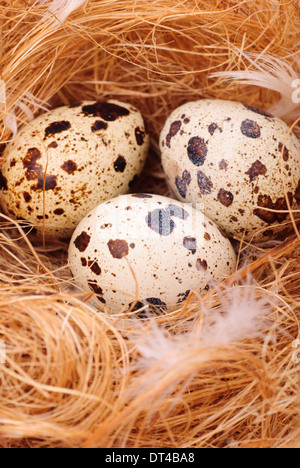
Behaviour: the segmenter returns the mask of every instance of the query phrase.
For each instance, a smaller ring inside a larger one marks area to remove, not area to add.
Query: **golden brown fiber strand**
[[[255,246],[235,240],[240,256],[240,266],[234,275],[202,298],[193,293],[181,308],[155,320],[156,326],[167,334],[166,343],[183,343],[192,325],[197,332],[191,342],[176,360],[147,360],[138,345],[147,341],[153,321],[143,320],[144,326],[137,329],[135,318],[100,314],[88,305],[88,296],[75,289],[67,264],[67,245],[59,242],[45,246],[24,235],[7,217],[0,217],[0,344],[5,342],[6,364],[0,363],[0,447],[7,447],[296,447],[300,447],[299,355],[300,281],[299,211],[294,210],[293,223],[287,222],[286,231],[273,241]],[[159,161],[158,136],[167,115],[176,107],[184,102],[202,97],[232,99],[266,110],[280,99],[276,92],[249,85],[236,84],[209,77],[212,72],[245,70],[248,65],[243,54],[267,54],[284,59],[293,66],[299,56],[299,5],[295,0],[88,0],[72,12],[62,25],[45,10],[52,3],[33,0],[0,0],[0,78],[5,84],[6,103],[0,104],[0,162],[2,145],[12,136],[8,130],[21,125],[50,105],[55,106],[87,99],[121,98],[135,104],[144,114],[151,132],[152,150],[145,172],[136,189],[171,196]],[[229,312],[224,298],[243,297],[249,272],[252,276],[253,308],[267,297],[271,308],[267,325],[258,335],[207,345],[203,332],[207,311],[225,318]]]

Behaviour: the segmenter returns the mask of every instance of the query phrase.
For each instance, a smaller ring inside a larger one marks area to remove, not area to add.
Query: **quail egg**
[[[214,221],[230,236],[258,241],[269,238],[286,220],[288,216],[287,196],[291,206],[295,206],[300,200],[300,143],[294,132],[287,138],[289,127],[280,119],[258,109],[235,102],[220,100],[203,99],[198,101],[186,103],[172,112],[168,118],[161,133],[160,140],[162,163],[170,184],[179,200],[200,204],[204,208],[206,215]]]
[[[129,192],[143,168],[149,148],[149,139],[141,113],[132,105],[113,100],[106,102],[85,102],[57,108],[42,115],[23,127],[15,139],[7,145],[3,155],[5,161],[1,168],[0,183],[3,190],[0,199],[3,210],[11,217],[28,221],[40,236],[44,233],[46,238],[70,238],[79,221],[93,208],[103,201]]]
[[[69,264],[73,275],[79,287],[84,291],[91,294],[93,303],[100,308],[105,308],[110,313],[116,313],[130,309],[150,306],[162,311],[184,301],[191,291],[200,293],[208,289],[212,284],[220,282],[234,272],[236,265],[236,256],[230,241],[221,233],[216,225],[201,212],[195,209],[190,205],[162,196],[147,194],[123,195],[101,204],[87,215],[76,229],[71,240],[69,250]]]

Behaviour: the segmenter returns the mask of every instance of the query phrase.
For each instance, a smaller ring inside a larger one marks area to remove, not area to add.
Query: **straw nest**
[[[300,286],[298,212],[293,212],[293,219],[282,237],[266,244],[251,246],[234,240],[241,259],[238,271],[219,288],[193,302],[189,299],[182,308],[171,314],[150,320],[124,319],[121,314],[112,318],[91,308],[86,299],[74,293],[66,259],[67,245],[60,243],[44,246],[34,244],[15,222],[1,214],[0,239],[0,338],[6,349],[6,362],[0,365],[0,423],[1,447],[296,447],[300,445],[299,353]],[[233,83],[210,77],[211,72],[248,69],[247,53],[269,54],[288,61],[294,67],[299,49],[299,6],[297,1],[275,0],[109,0],[65,1],[1,0],[0,17],[1,44],[0,75],[7,96],[2,108],[0,133],[2,144],[11,137],[11,132],[44,108],[86,99],[117,97],[137,105],[144,114],[151,132],[152,151],[139,188],[164,195],[169,193],[159,159],[157,139],[165,119],[172,109],[186,101],[204,97],[234,99],[266,109],[278,101],[278,93],[258,87]],[[259,310],[263,315],[248,315]]]

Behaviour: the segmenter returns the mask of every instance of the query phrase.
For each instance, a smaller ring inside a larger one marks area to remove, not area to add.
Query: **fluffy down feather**
[[[147,390],[156,385],[162,386],[161,397],[165,398],[171,395],[176,388],[181,387],[180,394],[176,394],[174,401],[178,399],[195,374],[201,367],[214,359],[217,349],[248,338],[257,338],[263,336],[263,331],[268,328],[270,317],[278,300],[275,292],[270,294],[260,289],[248,278],[245,284],[232,287],[219,292],[219,306],[208,308],[202,307],[201,311],[202,319],[185,324],[184,329],[178,333],[171,332],[152,321],[143,325],[137,321],[135,337],[130,337],[136,344],[139,356],[136,362],[136,375],[139,380],[138,393],[147,394]],[[149,405],[151,402],[151,391],[149,391]]]
[[[254,53],[246,53],[234,47],[234,51],[240,56],[242,55],[250,64],[249,68],[245,70],[216,72],[210,75],[213,77],[219,77],[226,81],[235,81],[242,84],[257,86],[277,92],[281,95],[281,99],[268,110],[275,115],[287,121],[294,121],[299,117],[300,109],[300,60],[295,57],[294,65],[282,58],[274,55]]]
[[[49,18],[54,17],[54,20],[57,26],[65,21],[70,15],[74,11],[83,5],[88,0],[52,0],[49,5],[46,12],[43,17],[43,20],[47,20]],[[48,3],[49,0],[39,0],[41,4]]]
[[[6,99],[6,88],[5,83],[2,79],[2,84],[0,81],[0,109],[4,111],[6,121],[5,124],[6,128],[12,132],[13,137],[15,137],[17,133],[18,129],[18,124],[15,109],[20,108],[26,116],[28,121],[32,121],[35,117],[35,113],[39,110],[48,111],[50,106],[45,102],[40,99],[35,97],[30,91],[26,92],[22,99],[16,102],[13,108],[5,109]]]

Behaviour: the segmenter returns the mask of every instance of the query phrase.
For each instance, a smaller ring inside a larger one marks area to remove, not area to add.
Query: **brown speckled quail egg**
[[[69,238],[81,219],[92,209],[103,201],[128,192],[142,170],[146,159],[149,147],[149,137],[146,132],[143,118],[140,112],[131,105],[113,100],[106,102],[84,102],[79,104],[57,108],[40,116],[22,128],[17,136],[7,147],[3,155],[5,162],[1,168],[0,182],[2,187],[1,204],[6,213],[16,219],[23,219],[31,223],[40,236],[45,226],[45,237],[50,238]]]
[[[242,237],[244,233],[247,240],[259,240],[266,239],[286,221],[288,207],[285,196],[283,178],[291,206],[296,205],[300,200],[300,142],[293,132],[285,142],[289,128],[282,120],[257,109],[236,102],[204,99],[199,101],[186,103],[171,113],[167,120],[161,133],[160,142],[163,166],[175,195],[181,200],[203,205],[206,215],[216,222],[228,235]]]
[[[101,204],[84,218],[76,229],[71,240],[69,250],[69,264],[75,280],[81,289],[92,294],[94,304],[100,308],[106,308],[109,313],[116,313],[127,310],[131,307],[140,308],[144,304],[164,309],[184,301],[191,291],[199,293],[209,288],[210,282],[219,282],[234,272],[236,265],[236,256],[230,241],[221,234],[217,226],[202,213],[190,205],[161,196],[146,194],[135,194],[121,196]]]

